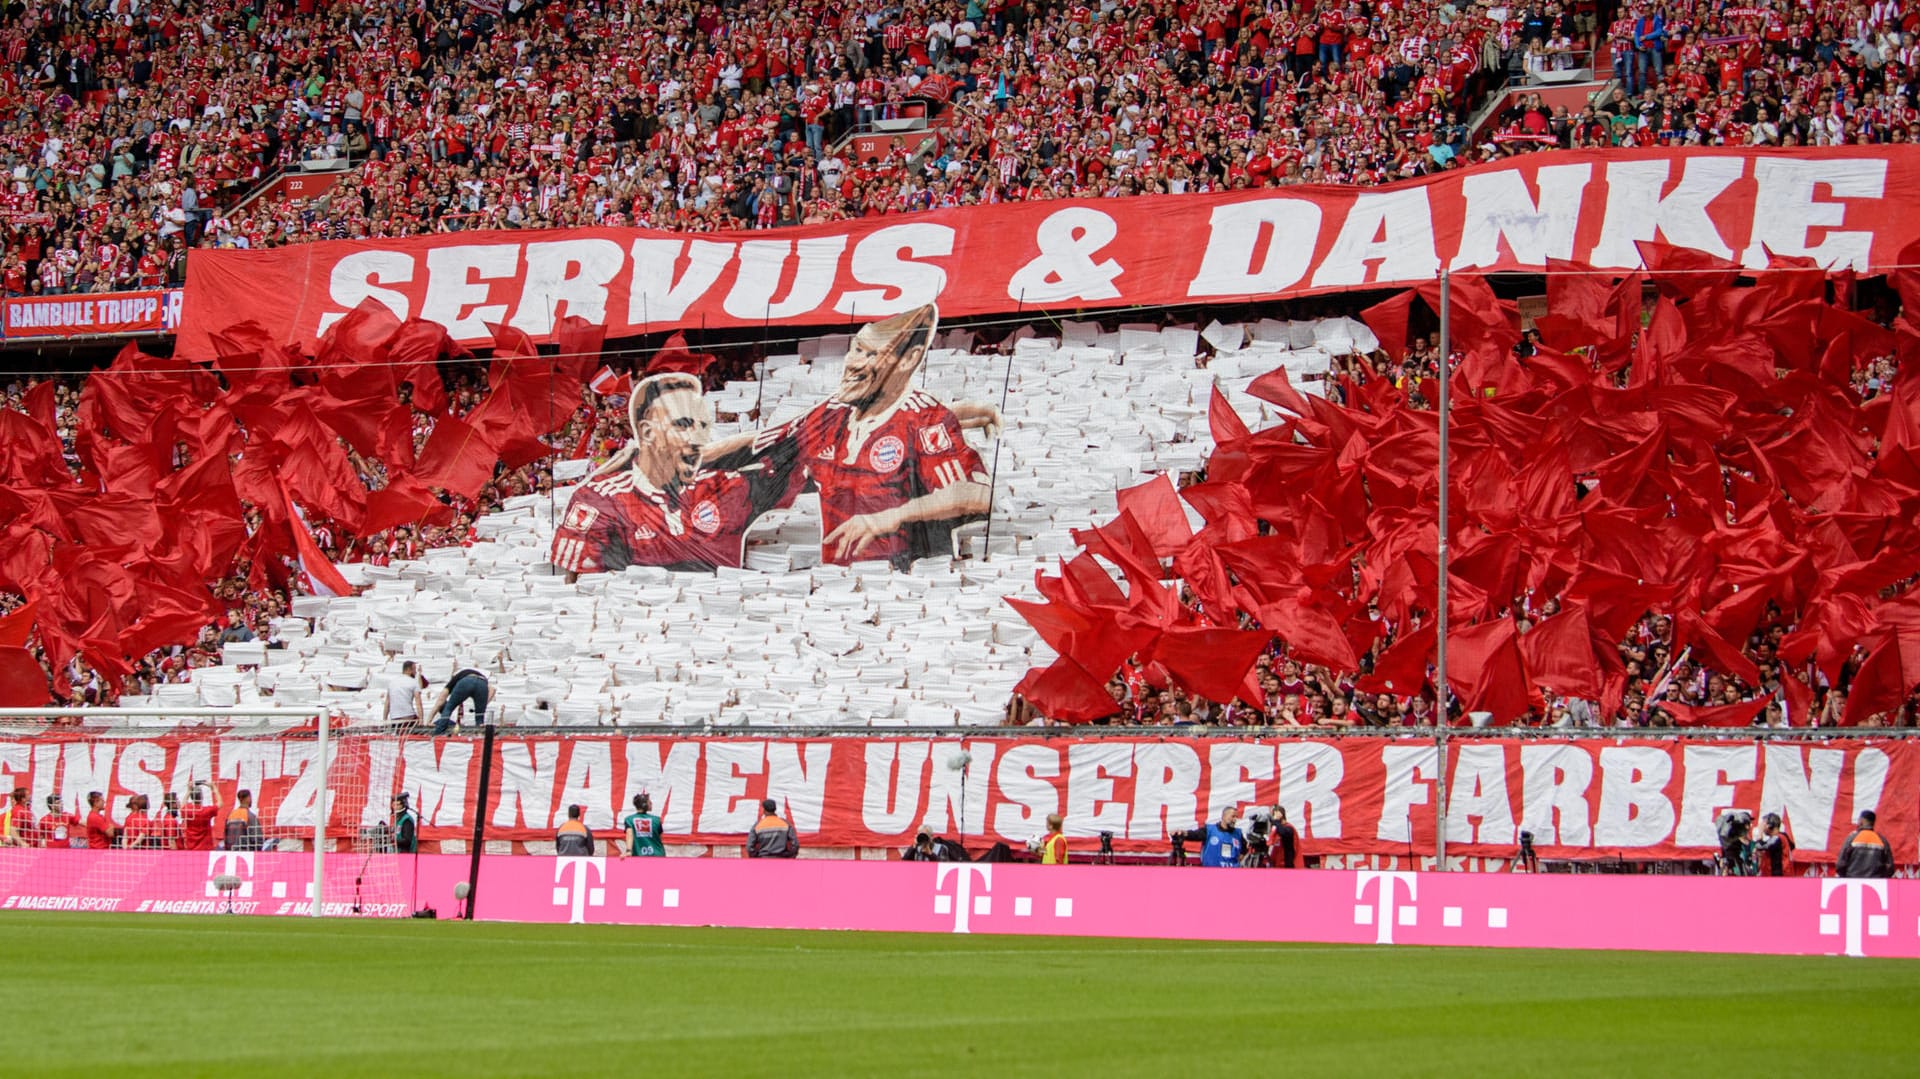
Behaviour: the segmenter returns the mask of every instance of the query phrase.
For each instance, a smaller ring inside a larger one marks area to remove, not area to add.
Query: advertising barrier
[[[158,289],[138,291],[7,298],[0,307],[0,331],[5,339],[89,337],[93,336],[155,334],[172,331],[179,325],[182,300],[181,289]]]
[[[1087,841],[1111,831],[1116,849],[1165,851],[1169,834],[1211,822],[1226,807],[1285,807],[1307,854],[1432,855],[1437,807],[1445,793],[1449,855],[1511,858],[1521,830],[1532,831],[1541,858],[1706,858],[1718,848],[1716,817],[1727,808],[1780,813],[1803,863],[1832,863],[1860,811],[1872,809],[1900,864],[1920,862],[1915,793],[1920,787],[1920,745],[1893,738],[1814,740],[1593,738],[1462,738],[1449,742],[1443,792],[1438,747],[1428,735],[1262,739],[1184,737],[1100,738],[1020,736],[963,739],[642,737],[599,734],[499,736],[485,799],[489,839],[550,840],[570,804],[581,804],[589,827],[611,836],[636,793],[648,792],[670,842],[739,846],[767,796],[786,804],[806,847],[902,847],[922,824],[975,846],[1019,845],[1043,833],[1048,813],[1063,813],[1068,836]],[[27,787],[34,806],[56,792],[73,806],[98,789],[117,807],[132,793],[154,802],[200,778],[219,784],[225,805],[238,787],[252,789],[265,826],[310,829],[315,798],[311,739],[211,739],[199,734],[94,742],[51,737],[0,743],[0,788]],[[470,838],[480,800],[481,742],[469,738],[371,738],[335,759],[330,786],[364,792],[407,791],[427,840]],[[345,839],[386,819],[386,799],[368,795],[332,798],[330,829]]]
[[[1647,950],[1920,958],[1920,883],[1910,880],[1867,880],[1260,870],[965,863],[933,864],[812,859],[772,861],[483,855],[475,917],[495,921],[1291,942]],[[0,909],[188,913],[303,915],[312,861],[296,854],[14,851],[0,852]],[[382,917],[430,905],[445,919],[459,910],[454,886],[469,879],[470,858],[455,855],[385,856],[408,901],[357,912]],[[330,881],[323,908],[330,915],[352,914],[354,903]],[[144,875],[105,865],[131,858],[152,868]]]
[[[949,318],[1030,309],[1095,309],[1244,301],[1430,281],[1442,270],[1538,271],[1551,260],[1577,260],[1602,269],[1640,266],[1639,242],[1658,241],[1764,267],[1771,258],[1811,259],[1834,269],[1884,267],[1920,235],[1920,222],[1905,210],[1920,193],[1920,149],[1853,146],[1785,151],[1730,149],[1557,152],[1371,189],[1305,186],[1204,195],[1009,203],[776,230],[699,235],[630,229],[522,230],[304,244],[260,251],[196,250],[190,254],[180,356],[211,359],[213,334],[250,319],[278,340],[310,351],[331,324],[369,298],[403,318],[439,322],[460,343],[490,342],[489,324],[502,324],[544,341],[568,315],[605,326],[609,339],[655,330],[847,323],[894,315],[936,301]]]

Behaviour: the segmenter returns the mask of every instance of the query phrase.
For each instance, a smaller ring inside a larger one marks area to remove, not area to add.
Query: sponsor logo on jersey
[[[574,504],[569,507],[562,527],[574,531],[588,531],[596,521],[598,516],[598,510],[591,506],[583,504]]]
[[[946,424],[942,423],[933,426],[920,428],[918,432],[918,441],[923,452],[931,455],[947,453],[953,451],[953,442]]]
[[[869,452],[869,462],[874,469],[881,473],[889,473],[899,468],[905,459],[906,447],[899,437],[888,435],[878,440]]]
[[[655,531],[643,524],[637,527],[634,532],[634,538],[639,541],[644,542],[650,541],[656,539],[658,535]]]
[[[692,523],[693,527],[704,533],[712,534],[720,528],[720,516],[717,505],[711,500],[704,500],[697,504],[692,513]]]

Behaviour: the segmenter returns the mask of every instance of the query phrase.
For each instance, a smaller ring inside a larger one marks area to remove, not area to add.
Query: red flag
[[[1410,697],[1420,693],[1428,681],[1428,671],[1434,657],[1437,633],[1435,623],[1430,623],[1402,634],[1398,640],[1376,658],[1372,674],[1359,678],[1356,687],[1367,693],[1383,693],[1400,697]]]
[[[1360,319],[1375,333],[1383,350],[1396,362],[1404,358],[1406,352],[1408,324],[1414,292],[1404,291],[1359,312]]]
[[[31,601],[0,618],[0,647],[24,647],[33,631],[36,615],[36,603]]]
[[[354,594],[354,590],[331,560],[321,551],[299,509],[289,496],[286,501],[289,517],[289,524],[302,576],[310,594],[322,596],[349,596]]]
[[[1119,490],[1116,494],[1119,510],[1130,513],[1150,541],[1155,557],[1170,557],[1176,554],[1192,539],[1193,533],[1178,495],[1168,474],[1160,474],[1136,486]]]
[[[472,499],[492,478],[497,458],[491,447],[471,426],[451,415],[439,417],[418,461],[414,475],[424,484],[440,488],[463,498]]]
[[[1208,416],[1211,436],[1218,446],[1249,436],[1250,430],[1221,391],[1216,383],[1212,388]]]
[[[631,392],[632,380],[630,374],[614,372],[611,367],[603,366],[592,378],[589,383],[590,388],[597,394],[604,396],[624,396]]]
[[[415,318],[403,322],[386,343],[386,359],[393,367],[395,381],[410,384],[410,403],[415,410],[437,416],[447,408],[445,384],[437,365],[442,356],[460,357],[468,355],[466,350],[454,343],[441,324]]]
[[[454,510],[435,497],[417,477],[403,474],[395,477],[385,488],[371,492],[368,498],[367,512],[361,526],[361,534],[370,535],[401,525],[431,524],[444,525],[452,523]]]
[[[1843,720],[1844,725],[1860,725],[1873,721],[1875,716],[1885,716],[1879,721],[1891,726],[1895,721],[1894,716],[1914,687],[1920,684],[1920,626],[1898,625],[1882,632],[1850,685]]]
[[[1093,679],[1071,661],[1062,657],[1047,668],[1031,670],[1014,689],[1015,695],[1022,697],[1043,717],[1060,722],[1073,723],[1088,722],[1118,713],[1120,706],[1103,684]]]
[[[591,322],[578,316],[568,315],[558,320],[552,337],[559,350],[555,358],[561,370],[569,372],[574,378],[583,378],[600,361],[606,335],[606,325]]]
[[[684,332],[676,331],[666,340],[661,350],[647,363],[646,374],[650,376],[665,373],[685,373],[701,377],[718,358],[711,354],[690,352]]]
[[[1286,368],[1282,367],[1255,378],[1248,388],[1248,394],[1260,400],[1273,404],[1301,417],[1312,416],[1315,410],[1311,402],[1292,385]],[[1216,442],[1221,441],[1216,433]],[[1219,394],[1216,386],[1215,395]]]
[[[1516,722],[1530,707],[1532,695],[1515,625],[1509,617],[1449,631],[1448,680],[1468,712],[1489,712],[1496,723]]]
[[[1242,695],[1246,675],[1273,638],[1270,632],[1223,629],[1174,629],[1161,634],[1151,653],[1152,659],[1162,664],[1191,693],[1222,703]]]
[[[1690,706],[1664,701],[1657,705],[1673,715],[1676,726],[1694,728],[1736,728],[1749,726],[1765,709],[1770,699],[1762,698],[1721,706]]]
[[[1560,694],[1598,701],[1604,693],[1602,673],[1596,660],[1595,637],[1585,607],[1570,604],[1562,612],[1535,625],[1520,640],[1521,652],[1534,681]]]
[[[568,459],[573,460],[590,460],[592,453],[592,442],[598,418],[597,408],[589,402],[581,430]]]
[[[0,646],[0,707],[25,708],[45,706],[52,700],[46,672],[27,648],[14,646]]]

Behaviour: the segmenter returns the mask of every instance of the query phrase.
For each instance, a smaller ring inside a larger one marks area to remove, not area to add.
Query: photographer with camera
[[[1780,877],[1792,875],[1792,860],[1795,843],[1782,826],[1782,818],[1778,813],[1770,812],[1763,817],[1761,834],[1753,842],[1753,853],[1761,876]]]
[[[917,831],[914,841],[902,854],[902,861],[939,862],[962,862],[970,860],[962,847],[950,840],[934,836],[929,825],[923,823]]]
[[[1177,850],[1180,844],[1188,841],[1204,843],[1201,858],[1202,865],[1210,867],[1241,867],[1248,852],[1248,841],[1238,829],[1239,811],[1234,805],[1222,809],[1220,820],[1203,828],[1173,835]],[[1264,851],[1266,837],[1262,831],[1261,842]]]
[[[1721,875],[1734,876],[1756,876],[1751,837],[1752,814],[1749,810],[1729,809],[1721,812],[1716,821],[1720,843],[1720,853],[1717,867]]]

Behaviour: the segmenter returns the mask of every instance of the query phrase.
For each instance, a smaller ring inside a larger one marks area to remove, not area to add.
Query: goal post
[[[392,809],[400,792],[398,762],[408,741],[427,737],[417,727],[342,721],[322,707],[152,708],[0,708],[0,909],[60,909],[325,915],[404,916],[418,905],[403,879],[407,855],[397,850]]]

